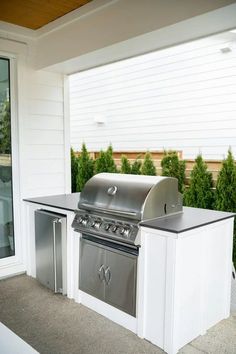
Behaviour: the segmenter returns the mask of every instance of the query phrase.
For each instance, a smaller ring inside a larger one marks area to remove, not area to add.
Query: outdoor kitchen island
[[[41,208],[67,215],[67,296],[85,305],[134,332],[139,336],[148,340],[170,354],[177,353],[180,348],[198,336],[205,333],[207,329],[228,316],[230,311],[230,297],[233,221],[233,214],[192,208],[183,208],[183,213],[141,222],[141,226],[138,236],[139,247],[137,281],[136,318],[80,290],[78,281],[79,253],[81,235],[70,227],[74,216],[73,208],[69,202],[70,198],[73,205],[76,196],[72,194],[66,196],[66,204],[64,196],[58,196],[34,198],[27,199],[28,217],[28,234],[30,261],[28,274],[35,277],[34,222],[34,210]]]

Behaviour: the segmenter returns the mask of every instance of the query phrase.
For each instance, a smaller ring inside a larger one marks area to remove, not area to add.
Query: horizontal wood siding
[[[65,193],[65,150],[64,127],[64,111],[63,76],[61,75],[42,71],[36,72],[32,70],[29,74],[30,82],[29,81],[28,103],[28,116],[25,117],[24,128],[24,151],[26,166],[24,185],[24,195],[28,197],[33,196],[51,195],[56,194]]]
[[[221,159],[226,155],[229,145],[236,154],[236,45],[222,35],[193,42],[93,69],[70,76],[71,143],[75,150],[80,150],[83,141],[90,151],[97,151],[111,143],[115,151],[136,151],[171,149],[183,151],[184,158],[195,158],[200,151],[206,159]],[[233,51],[223,54],[220,49],[225,47],[231,47]],[[103,119],[106,121],[103,125],[95,122]]]

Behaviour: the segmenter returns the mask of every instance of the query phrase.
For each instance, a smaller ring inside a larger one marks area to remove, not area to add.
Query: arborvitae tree
[[[233,155],[229,149],[227,157],[223,162],[222,167],[219,173],[216,185],[215,198],[215,209],[218,210],[232,212],[236,212],[236,168]],[[236,268],[236,222],[235,220],[234,233],[234,238],[233,257],[234,263]]]
[[[223,211],[236,212],[236,168],[233,156],[231,151],[229,149],[227,158],[223,162],[222,167],[219,173],[216,185],[215,198],[215,209]]]
[[[128,159],[125,155],[122,155],[121,158],[121,173],[126,174],[130,174],[131,172],[131,165]]]
[[[96,159],[95,164],[95,172],[97,173],[106,172],[113,173],[117,172],[117,170],[113,157],[113,150],[111,145],[110,144],[108,148],[105,152],[101,150],[98,158]]]
[[[76,188],[78,192],[82,190],[86,182],[93,176],[94,172],[94,163],[93,159],[91,159],[84,143],[83,142],[81,154],[78,159],[78,168],[77,181],[77,185],[76,183],[77,188]]]
[[[164,156],[161,162],[162,172],[162,176],[167,176],[174,177],[178,179],[178,188],[181,193],[183,193],[184,188],[185,174],[185,170],[186,166],[185,161],[180,161],[178,155],[175,151],[164,152]]]
[[[71,149],[71,187],[72,193],[76,192],[77,177],[78,171],[78,159],[75,154],[72,148]]]
[[[131,167],[131,172],[129,173],[136,175],[141,175],[141,171],[142,163],[140,159],[139,158],[138,156],[134,162]]]
[[[106,152],[107,169],[107,172],[114,173],[118,172],[117,171],[117,168],[115,162],[113,158],[113,150],[112,145],[109,145],[109,146]]]
[[[98,157],[95,161],[95,174],[103,172],[106,172],[107,167],[106,160],[106,152],[105,152],[102,150],[101,150]]]
[[[213,183],[212,174],[207,170],[207,166],[203,159],[201,155],[198,155],[195,161],[195,164],[192,171],[191,171],[189,188],[185,190],[184,197],[184,205],[188,206],[207,209],[212,209],[213,205],[213,189],[212,191]]]
[[[154,164],[150,153],[148,151],[145,155],[143,165],[142,163],[141,172],[144,175],[156,175],[156,169]]]

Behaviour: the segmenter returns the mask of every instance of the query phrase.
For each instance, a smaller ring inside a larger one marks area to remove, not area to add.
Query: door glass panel
[[[10,64],[8,59],[0,58],[0,258],[3,258],[11,256],[15,254],[14,239],[13,216],[13,206],[12,183],[12,169],[11,146],[11,122],[10,99]]]

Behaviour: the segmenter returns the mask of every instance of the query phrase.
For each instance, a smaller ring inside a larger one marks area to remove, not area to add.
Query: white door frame
[[[17,56],[10,53],[0,52],[0,58],[4,58],[9,60],[10,66],[10,92],[11,126],[12,169],[12,173],[13,207],[14,232],[15,248],[15,255],[0,259],[0,278],[12,275],[13,274],[21,273],[25,271],[25,267],[23,263],[24,238],[22,237],[21,210],[20,176],[20,167],[19,160],[20,162],[19,143],[19,127],[18,104],[18,94],[17,87],[18,89],[17,60]]]

